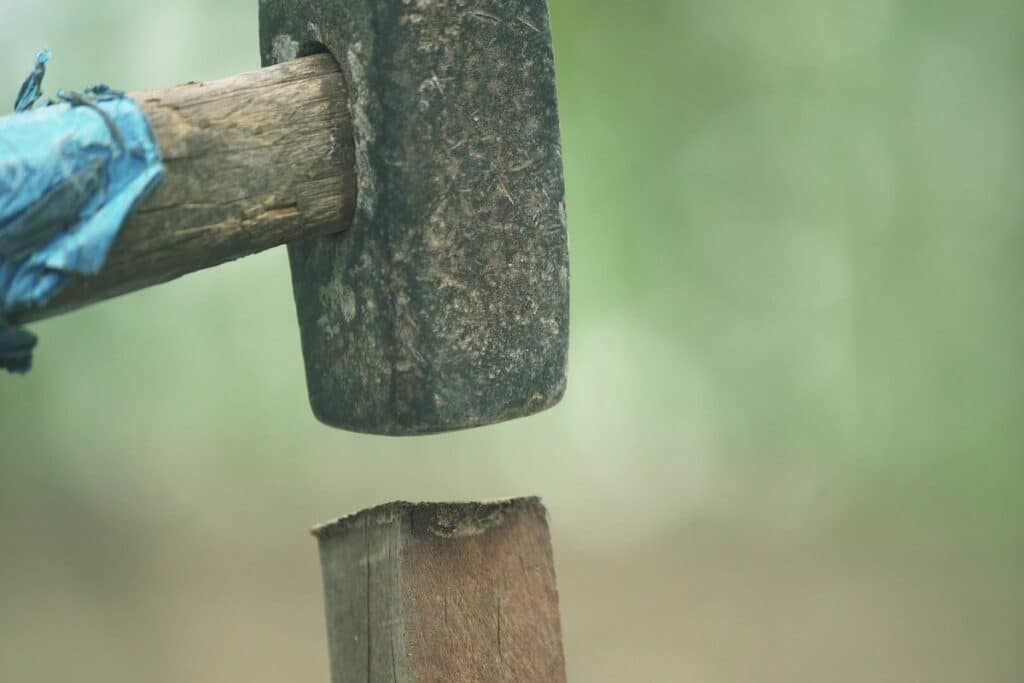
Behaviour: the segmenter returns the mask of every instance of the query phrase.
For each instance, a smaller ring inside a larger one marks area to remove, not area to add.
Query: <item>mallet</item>
[[[126,223],[101,274],[77,280],[45,308],[17,312],[16,322],[36,320],[280,245],[288,243],[311,404],[316,416],[327,424],[356,431],[395,435],[424,434],[478,426],[538,412],[556,403],[564,393],[568,327],[568,256],[561,153],[549,19],[546,0],[434,0],[426,2],[359,0],[260,0],[260,28],[264,70],[221,81],[133,95],[146,109],[166,160],[167,180]]]

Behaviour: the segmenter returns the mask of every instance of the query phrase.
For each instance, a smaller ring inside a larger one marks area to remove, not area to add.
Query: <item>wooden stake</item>
[[[506,681],[564,683],[565,675],[556,585],[546,510],[537,498],[488,503],[442,504],[393,503],[359,513],[313,529],[319,540],[325,590],[332,683],[489,683]]]
[[[344,78],[330,55],[320,54],[211,83],[192,83],[170,89],[130,94],[146,110],[168,171],[165,180],[126,222],[100,275],[76,279],[47,307],[19,312],[12,317],[19,322],[34,321],[306,237],[340,232],[351,226],[356,194],[354,144]]]

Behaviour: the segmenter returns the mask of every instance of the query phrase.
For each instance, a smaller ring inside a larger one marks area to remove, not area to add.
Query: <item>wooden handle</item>
[[[525,683],[566,683],[556,584],[546,512],[539,500],[531,498],[489,503],[439,504],[394,503],[353,515],[313,530],[319,540],[325,590],[332,683],[468,683],[514,681]]]
[[[351,225],[356,195],[354,147],[344,80],[333,58],[323,53],[212,83],[191,83],[170,89],[130,94],[146,111],[163,154],[167,173],[165,180],[125,223],[102,271],[94,277],[76,277],[63,292],[43,308],[22,311],[12,316],[17,323],[37,320],[175,278],[305,237],[343,231]]]

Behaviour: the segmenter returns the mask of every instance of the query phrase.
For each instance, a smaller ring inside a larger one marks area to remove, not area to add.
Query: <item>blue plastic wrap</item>
[[[41,86],[46,73],[46,64],[51,60],[51,54],[49,50],[43,50],[37,57],[35,67],[20,89],[15,105],[15,112],[23,112],[31,109],[42,96]]]
[[[62,289],[71,275],[89,275],[99,272],[126,218],[163,176],[160,152],[141,107],[121,93],[100,85],[80,95],[60,93],[58,101],[34,110],[29,108],[41,95],[40,83],[50,54],[43,52],[17,98],[19,112],[0,119],[0,367],[22,372],[27,370],[25,331],[15,331],[3,320],[15,311],[43,305]]]

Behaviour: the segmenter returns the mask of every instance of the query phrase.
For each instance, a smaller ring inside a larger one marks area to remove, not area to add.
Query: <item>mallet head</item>
[[[352,431],[397,435],[424,434],[484,425],[537,412],[555,404],[564,393],[568,331],[569,276],[563,176],[550,27],[546,0],[414,0],[260,0],[261,43],[264,66],[326,49],[336,58],[346,77],[354,126],[359,199],[353,229],[340,234],[291,244],[289,249],[311,404],[319,420]]]

